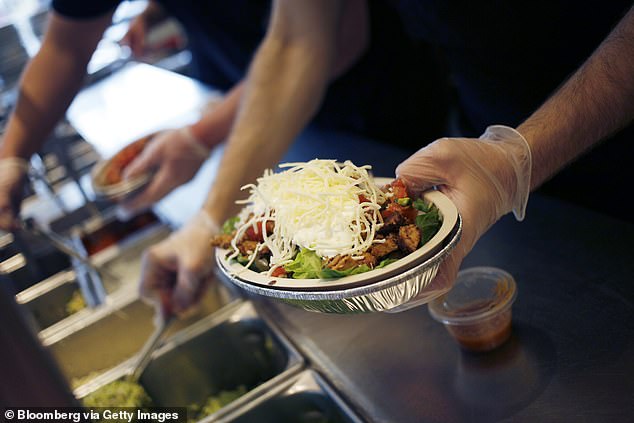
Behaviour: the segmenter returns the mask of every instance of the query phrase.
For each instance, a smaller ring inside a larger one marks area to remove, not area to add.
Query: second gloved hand
[[[409,188],[416,193],[429,189],[435,186],[452,200],[458,209],[463,220],[463,229],[462,238],[454,250],[442,264],[436,277],[418,298],[407,304],[402,310],[430,301],[451,288],[463,259],[486,230],[502,216],[512,210],[519,221],[523,219],[530,188],[531,156],[529,145],[522,135],[514,129],[505,126],[497,125],[488,127],[485,133],[478,139],[456,138],[442,138],[421,149],[397,167],[396,174],[405,181]]]
[[[15,220],[19,213],[24,184],[27,179],[28,163],[23,159],[15,157],[5,158],[0,160],[0,230],[10,231],[15,228],[17,224]]]
[[[125,212],[133,214],[149,207],[168,194],[177,187],[191,180],[203,163],[209,157],[210,150],[192,136],[189,126],[173,130],[169,130],[158,133],[138,157],[125,169],[124,178],[130,178],[148,172],[155,171],[150,183],[143,191],[120,205]]]
[[[164,314],[181,314],[198,301],[204,293],[214,266],[213,249],[210,243],[210,238],[218,232],[218,226],[205,211],[201,210],[185,225],[166,239],[152,247],[144,254],[141,273],[140,290],[142,297],[150,299],[156,303],[160,297]]]

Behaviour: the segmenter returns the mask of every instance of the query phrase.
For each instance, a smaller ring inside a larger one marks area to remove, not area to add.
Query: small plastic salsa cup
[[[517,288],[514,278],[507,272],[501,269],[493,267],[474,267],[460,271],[453,288],[447,293],[431,302],[428,307],[431,315],[435,320],[443,323],[448,331],[463,349],[478,352],[490,351],[501,345],[511,336],[511,309],[517,295]]]

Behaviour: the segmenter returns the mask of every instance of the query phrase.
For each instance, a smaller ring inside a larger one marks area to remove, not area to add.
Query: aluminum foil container
[[[387,311],[401,311],[408,308],[408,303],[414,300],[416,305],[430,301],[448,291],[431,285],[440,265],[459,241],[462,231],[462,220],[454,205],[448,198],[438,191],[425,192],[425,199],[434,202],[443,216],[443,223],[439,231],[429,242],[413,253],[382,269],[336,279],[300,279],[274,278],[246,269],[232,260],[228,260],[228,250],[219,249],[216,254],[216,260],[221,271],[236,285],[251,293],[274,298],[309,311],[329,313],[348,314]]]
[[[91,172],[91,183],[94,192],[99,199],[114,201],[121,201],[129,198],[142,191],[149,183],[152,177],[152,173],[145,173],[129,179],[124,179],[112,184],[108,180],[108,173],[114,170],[123,172],[120,161],[122,157],[130,155],[133,150],[136,158],[141,152],[145,145],[153,138],[155,134],[150,134],[131,143],[119,151],[112,157],[108,159],[98,161],[94,166]]]

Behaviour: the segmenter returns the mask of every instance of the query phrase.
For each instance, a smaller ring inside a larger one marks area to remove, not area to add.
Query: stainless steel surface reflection
[[[150,65],[138,63],[129,63],[115,73],[84,89],[76,96],[67,113],[68,120],[85,139],[92,144],[102,157],[108,158],[121,148],[133,140],[153,132],[194,122],[200,116],[200,112],[213,93],[201,83],[186,77]]]
[[[544,335],[533,329],[519,326],[508,341],[496,350],[485,353],[473,353],[462,351],[457,357],[453,382],[453,389],[463,406],[477,410],[481,420],[496,421],[522,409],[544,390],[550,380],[548,373],[549,367],[542,363],[554,363],[555,351]]]

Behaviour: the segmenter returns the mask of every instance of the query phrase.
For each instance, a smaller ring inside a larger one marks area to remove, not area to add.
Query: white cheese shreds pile
[[[271,250],[270,268],[274,269],[292,261],[299,248],[314,250],[321,258],[348,254],[356,258],[369,248],[373,242],[376,232],[383,223],[379,212],[380,206],[385,200],[385,195],[373,182],[368,172],[370,166],[357,167],[349,161],[338,163],[334,160],[315,159],[305,163],[288,163],[279,166],[285,170],[276,174],[269,170],[257,180],[257,184],[246,185],[243,190],[248,189],[250,193],[249,199],[238,202],[246,205],[241,214],[240,223],[232,244],[237,257],[237,243],[250,226],[260,229],[266,221],[274,222],[274,232],[268,236],[264,230],[264,241],[258,249],[266,246]],[[252,262],[257,251],[251,257]]]

